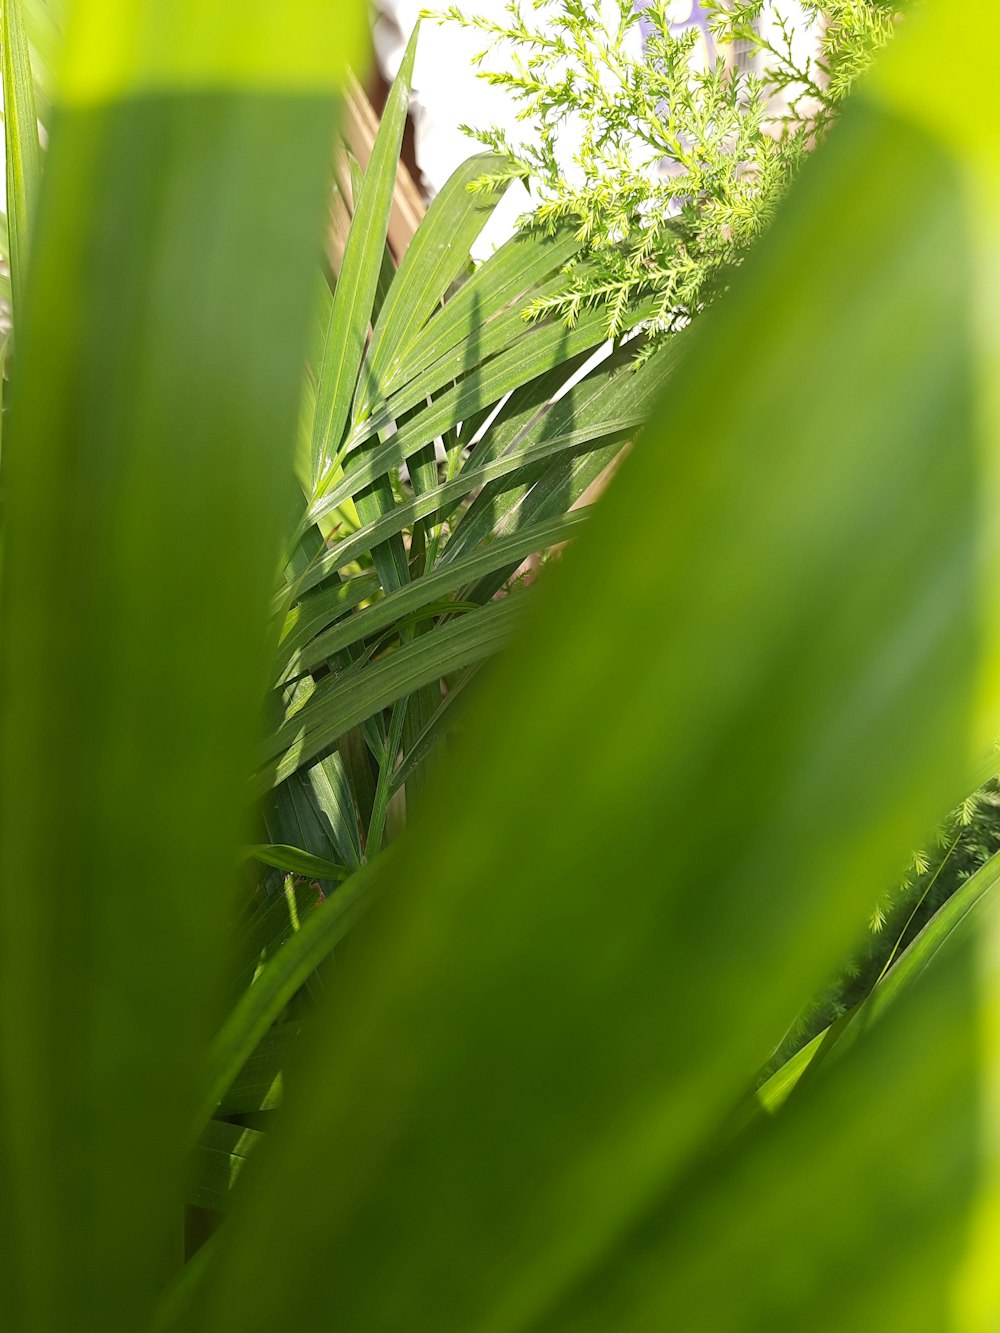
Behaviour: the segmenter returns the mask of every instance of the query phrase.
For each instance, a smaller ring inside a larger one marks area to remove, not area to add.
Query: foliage
[[[615,337],[637,298],[656,296],[650,331],[682,326],[718,292],[769,222],[807,152],[822,139],[851,88],[891,39],[900,16],[898,0],[838,0],[804,6],[811,28],[803,34],[788,7],[762,0],[712,0],[704,6],[718,48],[706,66],[702,29],[672,24],[670,4],[533,3],[530,20],[520,0],[511,0],[504,22],[465,14],[455,6],[437,18],[469,27],[491,39],[478,62],[510,56],[512,65],[483,75],[519,103],[529,136],[516,146],[498,129],[470,133],[506,159],[503,173],[473,182],[480,189],[507,177],[524,180],[533,190],[534,207],[521,224],[537,231],[570,221],[585,248],[566,268],[567,286],[533,304],[532,313],[557,311],[573,323],[592,305],[605,308]],[[896,891],[881,895],[867,932],[839,975],[804,1008],[767,1067],[775,1067],[869,992],[888,961],[955,889],[995,850],[992,791],[985,790],[965,804],[938,834],[946,862],[929,867],[922,852]]]
[[[527,558],[573,537],[585,514],[571,511],[638,427],[673,361],[662,355],[636,371],[618,358],[590,362],[602,339],[602,322],[594,316],[568,331],[553,319],[527,326],[522,311],[557,279],[560,266],[580,245],[569,235],[516,238],[473,272],[468,252],[503,191],[468,192],[468,184],[494,163],[482,154],[463,165],[434,202],[397,272],[384,248],[392,181],[404,123],[415,48],[413,42],[386,109],[368,171],[358,175],[354,219],[337,283],[321,300],[324,333],[301,429],[308,453],[302,467],[305,510],[286,564],[279,599],[272,730],[262,751],[258,790],[276,789],[267,820],[273,839],[354,869],[382,847],[394,793],[412,806],[423,784],[425,763],[454,724],[474,667],[506,642],[530,602],[510,581]]]
[[[762,1083],[820,1033],[858,1008],[944,906],[1000,851],[1000,784],[993,778],[962,802],[937,829],[931,844],[915,853],[908,871],[894,889],[880,897],[865,932],[833,980],[819,991],[801,1011],[761,1073]]]
[[[835,101],[841,100],[856,80],[868,70],[875,55],[891,40],[902,8],[898,0],[824,0],[824,4],[807,6],[823,19],[822,55],[829,96]]]
[[[569,333],[552,319],[527,329],[521,311],[556,279],[561,264],[581,247],[569,236],[516,238],[473,273],[469,250],[503,193],[502,188],[469,194],[466,186],[496,163],[483,154],[462,165],[432,206],[398,271],[385,242],[393,182],[408,100],[414,44],[393,91],[367,172],[345,158],[339,188],[354,214],[340,273],[319,281],[315,329],[300,427],[298,524],[287,544],[276,602],[269,732],[260,748],[256,790],[269,795],[264,812],[269,845],[294,848],[336,869],[318,882],[323,890],[377,852],[422,785],[424,767],[453,726],[477,665],[505,642],[523,610],[518,602],[490,604],[528,557],[565,542],[579,530],[583,512],[569,513],[635,431],[672,361],[661,357],[638,376],[618,358],[587,364],[602,340],[601,320],[591,317]],[[284,875],[264,851],[266,891],[280,892]],[[14,222],[28,211],[21,199]]]
[[[553,403],[603,332],[524,323],[522,302],[556,279],[576,240],[524,236],[470,277],[463,270],[480,203],[460,175],[393,276],[383,246],[409,68],[405,66],[356,197],[356,220],[335,288],[319,289],[321,336],[309,351],[339,69],[323,62],[352,48],[364,11],[308,0],[223,23],[209,0],[79,0],[30,242],[5,445],[0,723],[0,1295],[12,1329],[220,1333],[619,1329],[988,1329],[998,1310],[987,1212],[982,1256],[965,1253],[988,1146],[978,1136],[982,1076],[970,944],[996,924],[996,856],[960,889],[856,1013],[753,1092],[754,1075],[797,1009],[848,948],[856,921],[932,819],[984,778],[972,756],[995,731],[995,659],[981,551],[995,549],[994,512],[978,491],[995,437],[980,372],[996,334],[970,317],[991,270],[969,203],[997,200],[993,137],[968,113],[927,130],[927,99],[949,97],[919,44],[848,107],[716,311],[639,368],[613,357]],[[375,813],[401,771],[420,772],[399,706],[506,641],[402,837],[383,850]],[[530,538],[544,549],[582,525],[566,515],[583,463],[604,468],[642,417],[650,424],[566,555],[534,589],[492,600]],[[246,806],[250,775],[267,821],[329,808],[322,847],[261,835]],[[270,896],[241,874],[248,851],[294,878]],[[362,827],[354,731],[379,762]],[[182,1225],[184,1200],[216,1218],[204,1243]],[[741,784],[723,840],[716,800],[737,773]],[[721,364],[741,413],[717,411]],[[963,1324],[950,1301],[961,1272]]]
[[[478,185],[488,189],[499,180],[522,179],[531,189],[532,205],[522,224],[542,232],[570,222],[585,251],[565,266],[563,286],[533,303],[533,314],[557,312],[571,324],[587,309],[603,309],[612,338],[622,333],[628,313],[642,300],[653,301],[648,327],[655,335],[681,327],[727,285],[732,271],[767,226],[809,149],[822,137],[849,88],[891,36],[900,5],[882,0],[835,0],[831,5],[806,5],[815,29],[801,50],[791,12],[778,0],[715,0],[705,7],[712,20],[712,53],[706,60],[702,29],[671,26],[671,0],[612,0],[532,0],[529,18],[523,0],[509,0],[505,19],[497,21],[453,6],[436,16],[482,33],[490,43],[477,59],[505,62],[484,72],[488,82],[510,91],[526,131],[515,140],[498,127],[469,129],[470,134],[505,159],[502,170],[484,174]]]

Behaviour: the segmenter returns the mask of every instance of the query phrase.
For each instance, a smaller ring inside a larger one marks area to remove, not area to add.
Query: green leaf
[[[311,913],[266,962],[250,987],[245,991],[214,1038],[209,1054],[200,1111],[194,1119],[199,1128],[223,1103],[246,1065],[294,996],[370,906],[371,870],[367,867],[355,875]]]
[[[240,997],[253,982],[263,964],[269,960],[292,938],[323,900],[323,894],[313,885],[279,877],[276,889],[269,891],[258,886],[238,926],[234,948],[235,974],[233,1002]]]
[[[400,621],[419,609],[434,606],[438,612],[450,610],[455,605],[441,600],[472,581],[495,570],[518,564],[530,554],[569,540],[578,532],[587,518],[583,511],[543,523],[498,541],[413,582],[311,639],[288,664],[288,674],[294,674],[314,669],[345,648]]]
[[[380,316],[381,309],[396,276],[396,266],[389,243],[387,241],[383,244],[380,264],[371,307],[369,322],[376,321]],[[364,185],[364,173],[357,159],[349,151],[346,153],[351,183],[350,200],[361,200]]]
[[[321,479],[336,454],[347,421],[367,338],[386,242],[400,148],[406,120],[418,32],[415,28],[385,109],[355,209],[333,302],[318,383],[313,435],[314,478]]]
[[[358,463],[340,443],[357,390],[357,379],[370,323],[375,318],[373,303],[365,298],[361,309],[355,309],[360,274],[349,261],[355,253],[363,255],[369,252],[375,235],[384,246],[395,186],[397,165],[408,108],[419,27],[414,30],[385,107],[348,240],[338,291],[346,287],[345,308],[350,309],[352,322],[346,330],[332,323],[328,348],[333,348],[338,371],[335,423],[327,427],[322,409],[324,376],[321,372],[318,419],[324,432],[318,443],[316,476],[318,489],[323,492],[342,462],[348,471]],[[372,549],[371,555],[383,587],[392,591],[408,581],[407,555],[401,537],[395,533]],[[376,476],[369,487],[357,489],[353,497],[361,522],[370,522],[393,508],[394,496],[389,478]],[[340,347],[345,335],[350,339],[349,359],[346,365]],[[334,318],[339,307],[335,293]]]
[[[21,0],[3,0],[0,39],[2,47],[2,68],[7,184],[7,217],[10,248],[9,252],[15,318],[22,311],[27,273],[29,244],[41,171],[37,115],[35,107],[34,82]]]
[[[138,7],[133,0],[83,0],[70,10],[68,49],[62,62],[60,92],[63,105],[79,110],[150,93],[192,97],[202,92],[314,97],[326,100],[338,93],[347,69],[364,57],[369,39],[367,13],[362,5],[346,4],[333,10],[327,0],[297,0],[293,12],[261,4],[246,12],[246,22],[232,24],[207,0],[149,0]],[[63,7],[58,2],[49,5],[58,12]]]
[[[369,859],[378,854],[382,847],[389,804],[392,792],[392,780],[407,721],[409,698],[403,698],[394,703],[387,732],[386,744],[379,770],[366,844],[366,853]]]
[[[354,870],[361,864],[361,852],[352,785],[341,755],[334,753],[326,756],[284,784],[275,794],[274,810],[265,817],[272,841],[290,841],[315,855],[328,860],[332,857]]]
[[[254,845],[248,849],[248,855],[262,864],[311,879],[339,881],[345,879],[349,871],[344,867],[294,847],[283,845],[267,845]]]
[[[533,600],[526,590],[518,596],[495,602],[463,615],[428,634],[408,642],[385,657],[361,669],[349,668],[336,677],[323,678],[306,704],[267,739],[261,759],[264,765],[256,783],[261,794],[299,769],[353,727],[403,697],[451,672],[495,654],[507,643]]]
[[[425,725],[414,739],[411,746],[401,760],[392,781],[392,792],[398,790],[416,770],[420,768],[439,744],[446,738],[452,728],[457,724],[460,713],[460,706],[466,702],[465,692],[476,677],[476,669],[472,668],[453,684]]]
[[[440,561],[449,565],[495,533],[511,534],[530,524],[532,518],[543,520],[563,511],[579,498],[589,481],[601,473],[625,441],[626,434],[650,416],[680,356],[684,340],[676,338],[636,369],[631,364],[629,347],[593,369],[566,393],[560,373],[544,376],[511,399],[512,411],[490,430],[475,452],[475,467],[481,467],[498,457],[515,454],[570,435],[575,441],[591,431],[596,440],[616,439],[616,446],[568,456],[533,454],[539,460],[483,487],[459,521]]]
[[[405,365],[410,344],[446,294],[449,287],[469,261],[469,250],[501,197],[493,193],[470,193],[468,185],[498,160],[487,153],[470,158],[455,171],[430,206],[404,256],[376,323],[359,383],[354,420],[363,420],[370,416],[375,402],[385,399],[384,385]]]
[[[281,1095],[282,1072],[300,1038],[301,1024],[293,1021],[276,1023],[269,1029],[220,1100],[217,1110],[219,1115],[234,1115],[273,1109],[279,1104]]]
[[[763,1327],[837,1333],[849,1328],[878,1328],[910,1333],[936,1333],[957,1327],[949,1297],[967,1242],[967,1216],[976,1183],[978,1088],[975,986],[968,947],[908,997],[889,1023],[869,1035],[782,1115],[696,1165],[679,1193],[654,1200],[610,1254],[536,1325],[540,1333],[600,1333],[615,1329],[696,1328],[702,1333],[754,1333]]]
[[[343,582],[334,583],[300,600],[289,610],[282,629],[278,660],[283,670],[292,656],[326,626],[345,615],[378,592],[380,585],[376,576],[370,575]]]

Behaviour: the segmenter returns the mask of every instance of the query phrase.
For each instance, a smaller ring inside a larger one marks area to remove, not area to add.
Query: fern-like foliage
[[[533,203],[521,226],[551,231],[569,220],[586,249],[563,273],[563,281],[534,302],[530,315],[555,313],[572,326],[588,308],[606,311],[609,336],[618,337],[639,302],[654,301],[647,328],[653,339],[671,333],[711,302],[772,216],[807,152],[818,142],[852,84],[891,37],[900,5],[894,0],[831,0],[803,7],[810,25],[805,35],[779,0],[704,0],[702,25],[677,26],[671,0],[510,0],[500,21],[454,6],[430,16],[480,32],[487,42],[476,58],[485,79],[511,93],[524,129],[516,138],[498,127],[466,127],[469,134],[504,159],[500,169],[477,183],[482,190],[516,178],[527,185]]]

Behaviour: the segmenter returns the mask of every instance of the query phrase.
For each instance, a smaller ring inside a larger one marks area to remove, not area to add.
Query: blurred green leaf
[[[356,206],[332,304],[323,357],[318,378],[313,447],[315,480],[322,480],[337,452],[348,417],[367,338],[388,230],[400,146],[408,110],[410,87],[418,33],[415,29],[387,104]]]
[[[300,1036],[301,1024],[293,1021],[275,1023],[267,1032],[221,1099],[217,1108],[218,1114],[232,1115],[274,1109],[279,1102],[283,1069]]]
[[[857,1328],[933,1333],[952,1328],[951,1285],[967,1240],[968,1211],[975,1187],[979,1096],[975,1021],[976,995],[968,947],[935,973],[837,1067],[782,1116],[696,1163],[675,1192],[644,1210],[633,1227],[570,1295],[536,1324],[541,1333],[602,1333],[608,1329],[696,1328],[701,1333],[739,1333],[776,1328],[832,1333]]]
[[[27,1333],[73,1328],[136,1333],[182,1253],[182,1198],[207,1045],[223,1011],[223,965],[235,901],[235,865],[251,834],[246,785],[268,667],[266,618],[281,541],[293,512],[290,470],[316,254],[321,243],[339,64],[357,37],[355,6],[297,6],[283,13],[269,68],[259,64],[261,23],[235,24],[210,3],[128,5],[106,0],[77,0],[38,210],[27,298],[18,314],[18,355],[4,449],[3,622],[0,668],[0,1257],[5,1323]],[[6,48],[7,108],[27,163],[31,126],[22,43]]]

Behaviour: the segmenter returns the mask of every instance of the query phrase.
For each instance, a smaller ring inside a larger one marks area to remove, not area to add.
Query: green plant
[[[416,36],[390,98],[367,171],[348,160],[341,192],[356,208],[339,276],[321,283],[297,460],[302,516],[290,543],[276,600],[270,729],[261,750],[257,790],[272,791],[265,815],[270,842],[256,859],[276,872],[301,869],[303,852],[341,873],[355,869],[382,846],[392,797],[416,799],[426,761],[452,726],[477,664],[505,642],[523,609],[519,602],[492,602],[526,557],[566,540],[578,531],[584,513],[569,513],[639,425],[670,365],[666,357],[636,376],[618,356],[587,369],[604,336],[600,320],[591,318],[569,333],[553,321],[527,330],[520,312],[557,280],[559,268],[580,246],[570,235],[515,239],[473,273],[468,251],[504,191],[466,190],[495,160],[483,154],[461,166],[429,211],[398,271],[385,244],[393,184],[409,95]],[[24,232],[39,169],[34,117],[9,118],[10,162],[27,162],[12,218]],[[32,86],[24,37],[22,76],[11,85],[30,99]],[[281,874],[271,873],[269,889],[280,888]]]
[[[452,727],[475,666],[505,643],[530,604],[522,593],[495,600],[525,558],[573,537],[586,515],[572,509],[642,422],[674,359],[660,356],[637,372],[621,355],[590,364],[603,339],[602,321],[593,317],[569,332],[554,319],[527,328],[522,311],[557,281],[560,265],[580,246],[571,236],[517,237],[473,272],[468,251],[502,193],[467,190],[494,160],[480,155],[460,168],[432,205],[397,272],[384,250],[394,173],[404,125],[416,35],[390,97],[367,172],[355,170],[356,210],[335,290],[322,290],[322,345],[311,359],[316,371],[303,422],[305,510],[279,593],[273,727],[263,749],[258,789],[276,791],[267,817],[274,844],[294,846],[352,870],[377,853],[384,842],[390,801],[398,790],[411,807],[423,784],[425,762]]]
[[[490,674],[405,834],[308,911],[308,893],[275,896],[238,931],[239,860],[254,833],[246,804],[256,721],[273,676],[274,582],[301,506],[292,480],[298,399],[313,309],[337,78],[328,53],[351,51],[350,11],[308,0],[223,23],[213,4],[78,0],[31,245],[5,447],[0,722],[0,1300],[11,1328],[202,1331],[636,1329],[988,1329],[997,1309],[990,1217],[991,1143],[978,1132],[983,1080],[975,979],[969,951],[995,924],[995,857],[953,897],[864,1007],[754,1094],[754,1076],[790,1018],[845,953],[857,921],[936,816],[990,772],[971,759],[995,731],[994,511],[980,495],[997,436],[989,390],[999,165],[983,106],[949,99],[969,52],[916,25],[810,164],[725,300],[683,340],[660,407],[566,557],[549,574]],[[312,723],[256,777],[258,791],[320,739],[423,687],[415,625],[397,623],[396,653],[311,694]],[[339,371],[310,421],[348,421],[359,342],[341,303],[360,300],[372,276],[361,262],[329,319]],[[181,1202],[193,1183],[228,1215],[185,1264]],[[310,429],[327,514],[339,504],[336,431]],[[735,772],[742,782],[727,841],[715,836],[714,801]],[[982,1201],[980,1241],[952,1306],[971,1213]],[[365,486],[382,478],[380,445],[355,464]],[[721,365],[741,414],[716,411]],[[270,847],[269,859],[339,874]],[[330,951],[351,929],[351,949],[330,967]]]
[[[514,137],[495,126],[467,131],[504,160],[501,168],[484,173],[474,188],[493,189],[499,181],[524,180],[531,192],[531,208],[521,226],[542,232],[571,224],[584,249],[565,265],[562,285],[532,303],[532,314],[558,313],[572,326],[586,310],[603,310],[611,337],[619,335],[639,301],[651,304],[646,326],[651,335],[671,333],[708,305],[767,226],[808,151],[821,139],[854,81],[891,38],[900,7],[896,0],[834,0],[833,4],[806,4],[805,11],[824,32],[811,52],[796,41],[793,14],[778,0],[713,0],[707,5],[716,49],[706,62],[701,29],[672,27],[669,0],[615,0],[610,6],[583,0],[508,0],[506,18],[497,21],[454,5],[434,16],[483,33],[490,43],[477,60],[492,63],[483,76],[518,102],[525,132]]]

